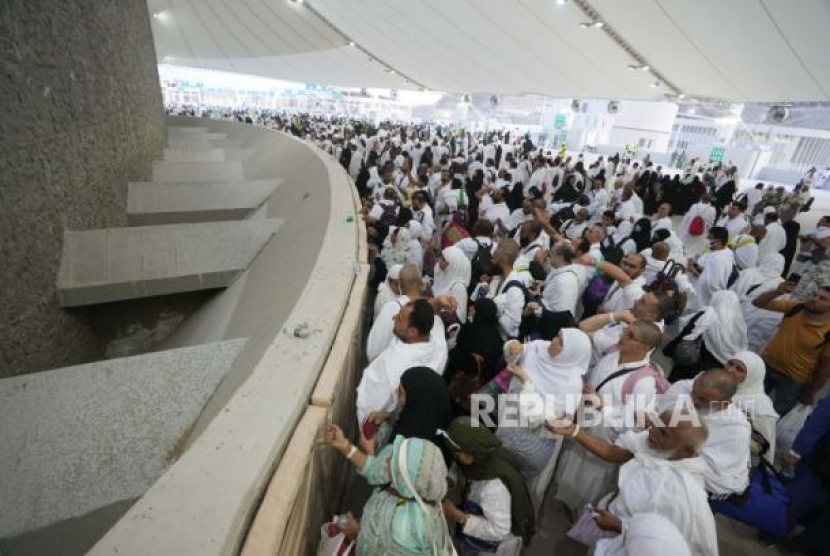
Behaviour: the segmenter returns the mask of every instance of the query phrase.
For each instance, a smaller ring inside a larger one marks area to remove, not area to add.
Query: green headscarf
[[[532,502],[523,477],[520,473],[513,455],[501,446],[501,441],[488,429],[481,425],[475,426],[469,417],[459,417],[454,419],[446,431],[451,440],[459,450],[475,458],[475,463],[470,466],[459,466],[469,480],[485,480],[500,479],[511,495],[511,509],[512,531],[514,535],[521,537],[525,546],[529,544],[535,531],[535,516]]]

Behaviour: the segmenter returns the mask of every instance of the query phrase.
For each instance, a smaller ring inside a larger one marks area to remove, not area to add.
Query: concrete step
[[[227,287],[241,271],[246,269],[262,248],[281,226],[282,218],[238,221],[106,229],[64,232],[64,243],[57,283],[58,298],[62,307],[76,306],[199,290]]]
[[[0,499],[9,511],[0,511],[0,538],[21,534],[64,520],[77,517],[115,502],[140,496],[161,476],[184,443],[183,439],[245,345],[246,339],[232,340],[34,373],[0,380],[0,468],[4,471],[0,484]]]
[[[175,183],[133,182],[128,185],[127,213],[130,226],[144,226],[183,223],[204,222],[223,220],[240,220],[259,207],[271,196],[280,184],[282,180],[251,180],[247,181],[213,182],[207,183]]]
[[[187,162],[153,161],[153,182],[199,182],[222,181],[237,181],[244,180],[244,174],[242,165],[240,161],[228,162]]]
[[[189,150],[206,150],[214,147],[213,142],[200,138],[187,138],[183,135],[182,138],[170,137],[168,136],[166,145],[170,148]]]
[[[198,134],[204,134],[209,132],[208,127],[196,126],[167,126],[167,132],[168,136],[184,136]]]
[[[186,149],[168,147],[164,148],[163,161],[180,162],[222,162],[226,161],[225,150],[216,148],[194,149]]]

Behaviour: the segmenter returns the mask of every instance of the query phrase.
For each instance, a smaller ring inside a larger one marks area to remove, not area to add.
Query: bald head
[[[657,260],[664,261],[668,259],[670,252],[670,248],[666,242],[658,242],[652,245],[652,252],[653,258]]]
[[[694,388],[709,389],[717,391],[720,398],[718,401],[729,401],[736,392],[736,387],[732,375],[724,369],[720,368],[713,368],[702,373],[695,379]]]
[[[512,266],[519,255],[520,249],[518,243],[511,239],[504,239],[499,242],[495,252],[494,253],[494,258],[500,266]]]
[[[633,330],[638,341],[647,346],[650,350],[656,347],[659,343],[661,339],[662,333],[659,327],[653,322],[642,320],[638,320],[629,325]]]
[[[402,268],[399,276],[401,291],[403,294],[407,295],[414,290],[417,294],[420,288],[420,273],[417,267],[414,263],[405,263]]]
[[[708,370],[700,374],[694,381],[691,394],[692,403],[699,414],[704,415],[725,409],[729,404],[736,391],[736,387],[733,376],[724,369],[718,368]]]

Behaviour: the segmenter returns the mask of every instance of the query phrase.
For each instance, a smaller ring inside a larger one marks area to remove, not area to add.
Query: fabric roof
[[[501,94],[537,93],[555,97],[657,99],[674,94],[739,101],[830,101],[830,65],[823,60],[830,48],[830,2],[819,0],[569,0],[562,4],[555,0],[308,0],[302,3],[285,0],[148,0],[160,62],[226,70],[291,80],[352,87],[424,88],[449,92],[481,92]],[[580,23],[602,20],[604,27],[583,29]],[[628,65],[649,65],[650,71],[631,71]]]

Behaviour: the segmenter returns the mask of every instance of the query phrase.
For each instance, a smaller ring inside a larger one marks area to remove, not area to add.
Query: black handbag
[[[690,366],[699,362],[701,356],[703,339],[702,334],[693,340],[685,339],[692,331],[697,321],[704,313],[704,311],[700,311],[689,321],[677,337],[667,344],[663,349],[664,355],[672,358],[676,366]]]

